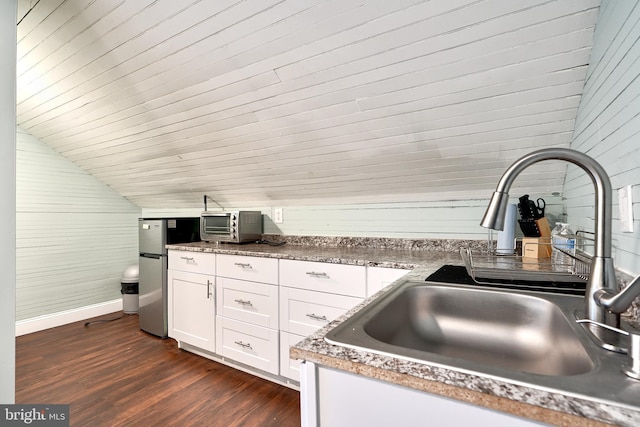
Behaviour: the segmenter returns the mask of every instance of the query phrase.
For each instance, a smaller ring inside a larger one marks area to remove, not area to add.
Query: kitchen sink
[[[581,326],[576,324],[572,313],[581,307],[583,298],[565,295],[548,295],[531,292],[505,291],[458,285],[407,281],[369,305],[328,333],[325,339],[330,343],[416,361],[453,365],[468,370],[496,374],[507,372],[552,376],[575,376],[593,371],[595,365],[584,345],[586,336]]]

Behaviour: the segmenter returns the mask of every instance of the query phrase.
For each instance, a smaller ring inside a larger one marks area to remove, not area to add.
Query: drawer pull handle
[[[328,274],[324,272],[319,272],[309,271],[311,272],[306,272],[306,274],[313,277],[324,278],[329,278]]]
[[[236,344],[241,347],[247,349],[253,350],[251,344],[249,343],[244,343],[241,341],[235,341],[235,345]]]
[[[192,257],[181,256],[180,259],[182,259],[188,262],[193,262],[194,260],[194,258]]]
[[[239,304],[245,306],[252,306],[252,304],[250,300],[245,300],[247,301],[240,299],[235,299],[234,301]]]
[[[324,315],[320,316],[312,313],[310,314],[306,314],[306,316],[310,318],[315,320],[328,322],[328,320],[326,316]]]
[[[247,268],[251,269],[252,267],[250,263],[235,263],[233,264],[241,268]]]

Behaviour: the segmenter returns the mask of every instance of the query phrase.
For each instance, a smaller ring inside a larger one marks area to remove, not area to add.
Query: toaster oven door
[[[231,232],[231,220],[230,215],[208,215],[201,217],[202,224],[201,229],[205,236],[210,237],[220,237],[222,238],[229,237]]]

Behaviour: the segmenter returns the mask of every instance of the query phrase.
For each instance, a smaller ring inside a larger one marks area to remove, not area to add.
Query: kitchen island
[[[476,375],[451,368],[403,360],[329,344],[324,339],[326,333],[393,288],[395,284],[378,292],[292,347],[290,351],[290,356],[332,369],[435,395],[552,425],[566,426],[577,425],[583,426],[611,424],[625,426],[640,426],[640,401],[636,406],[616,403],[614,395],[610,400],[592,399],[588,396],[564,393],[535,386],[531,384],[517,384],[500,378]],[[174,250],[204,252],[353,265],[376,266],[413,269],[400,282],[406,279],[422,281],[444,264],[461,264],[462,260],[457,250],[459,246],[467,246],[479,243],[460,242],[456,243],[438,241],[432,245],[420,245],[419,249],[410,249],[416,245],[375,244],[367,245],[364,240],[359,240],[350,247],[343,245],[329,245],[325,240],[314,244],[288,244],[284,246],[252,245],[221,245],[197,243],[167,247]],[[640,387],[640,383],[627,383],[632,387]]]

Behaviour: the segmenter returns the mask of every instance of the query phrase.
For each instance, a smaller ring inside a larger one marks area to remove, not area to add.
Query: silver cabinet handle
[[[328,274],[324,272],[319,272],[309,271],[311,272],[306,272],[307,275],[314,277],[329,278]]]
[[[310,314],[306,314],[306,316],[312,319],[320,321],[324,321],[327,322],[328,320],[328,318],[324,315],[320,316],[312,313]]]
[[[250,343],[244,343],[241,341],[235,341],[235,344],[243,348],[253,350],[253,349]]]
[[[233,264],[241,268],[249,268],[251,269],[252,267],[250,263],[235,263]]]
[[[188,262],[194,261],[194,258],[192,257],[181,256],[180,259],[182,259]]]
[[[211,289],[210,284],[211,286],[211,281],[209,280],[207,280],[207,299],[210,299],[211,295],[212,297]]]
[[[247,301],[240,299],[235,299],[234,301],[239,304],[245,306],[252,306],[252,304],[250,300],[245,300]]]

